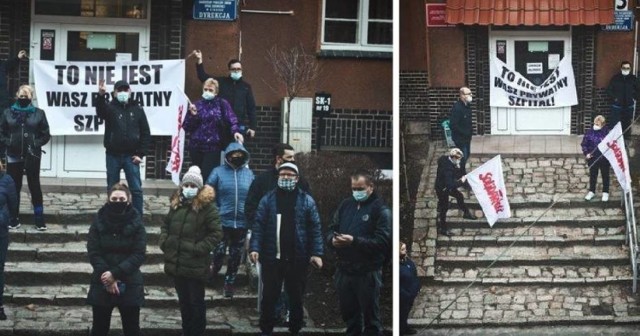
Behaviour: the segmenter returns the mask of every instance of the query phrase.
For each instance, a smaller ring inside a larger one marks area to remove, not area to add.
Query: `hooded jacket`
[[[164,252],[165,260],[164,272],[171,276],[178,276],[206,281],[210,260],[209,254],[218,243],[221,237],[220,221],[217,209],[214,203],[215,194],[212,187],[205,185],[191,202],[185,202],[181,194],[181,189],[177,190],[171,198],[170,210],[163,223],[159,240],[159,247]]]
[[[253,172],[249,169],[247,165],[250,159],[250,154],[240,143],[232,142],[225,151],[225,162],[213,170],[206,182],[206,183],[214,188],[216,195],[216,202],[223,228],[247,229],[245,214],[245,203],[248,192],[254,177]],[[239,150],[244,153],[244,163],[239,167],[233,167],[227,160],[230,154]]]
[[[144,302],[143,278],[140,268],[144,261],[146,250],[146,232],[140,214],[130,205],[123,214],[113,214],[105,204],[99,211],[89,230],[87,248],[89,259],[93,269],[90,288],[87,298],[87,303],[91,305],[104,306],[142,306]],[[108,293],[101,282],[100,277],[105,271],[110,271],[115,279],[125,283],[125,292],[118,296]]]
[[[51,138],[47,119],[43,110],[30,105],[25,109],[20,109],[17,103],[4,110],[0,120],[0,140],[7,149],[7,155],[22,159],[32,155],[40,159],[42,151],[41,147],[48,143]]]
[[[240,131],[237,118],[227,101],[218,96],[210,100],[201,99],[195,103],[198,114],[194,115],[189,112],[186,115],[182,126],[184,130],[190,134],[188,146],[188,150],[194,150],[206,152],[217,151],[223,150],[232,135]]]
[[[121,103],[117,99],[113,99],[108,103],[108,94],[102,96],[98,96],[96,100],[96,110],[97,116],[103,119],[105,123],[104,141],[103,141],[107,154],[116,155],[135,155],[141,158],[145,156],[150,147],[151,139],[149,124],[145,113],[142,107],[135,101],[130,98],[126,104]]]

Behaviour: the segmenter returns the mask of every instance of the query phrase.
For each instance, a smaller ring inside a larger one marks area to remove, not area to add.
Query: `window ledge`
[[[322,50],[318,53],[318,57],[323,58],[351,58],[374,59],[392,59],[394,53],[390,51],[370,51],[348,50]]]

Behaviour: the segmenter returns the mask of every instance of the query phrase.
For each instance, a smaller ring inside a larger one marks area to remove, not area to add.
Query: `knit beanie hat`
[[[186,183],[191,183],[195,184],[198,188],[199,189],[203,188],[203,177],[202,177],[200,168],[197,166],[191,166],[188,170],[184,175],[181,182],[181,186],[185,184]]]

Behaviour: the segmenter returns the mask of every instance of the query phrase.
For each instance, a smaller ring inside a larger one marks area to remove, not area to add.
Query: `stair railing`
[[[638,238],[635,217],[635,210],[633,204],[632,190],[626,191],[628,192],[623,191],[623,196],[626,219],[626,227],[627,235],[626,240],[628,244],[633,274],[633,279],[632,290],[635,294],[637,290],[638,272],[638,265],[637,261],[638,247]]]

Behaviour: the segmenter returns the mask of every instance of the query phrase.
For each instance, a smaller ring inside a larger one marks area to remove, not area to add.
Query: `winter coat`
[[[462,100],[458,99],[453,106],[450,113],[450,126],[452,133],[452,139],[457,146],[461,146],[461,144],[470,143],[473,134],[472,115],[472,111],[469,105],[462,102]]]
[[[128,207],[124,214],[113,214],[105,204],[99,211],[89,230],[87,248],[89,259],[94,271],[91,276],[91,283],[87,299],[87,304],[98,306],[142,306],[144,302],[143,276],[140,268],[145,259],[146,245],[146,231],[139,213],[132,206]],[[125,292],[118,295],[109,294],[100,280],[102,274],[109,270],[115,279],[125,283]]]
[[[417,270],[415,264],[410,258],[406,257],[401,260],[399,269],[400,277],[400,305],[407,304],[407,305],[411,304],[420,291],[421,285],[420,281],[417,275]]]
[[[268,192],[275,189],[277,186],[278,178],[278,171],[275,167],[265,171],[256,177],[251,184],[246,200],[244,209],[247,225],[248,223],[248,229],[252,229],[255,223],[255,218],[259,203],[263,196]],[[297,186],[308,194],[311,195],[310,185],[302,175],[299,175]]]
[[[437,174],[435,182],[435,191],[442,191],[455,189],[462,186],[464,183],[458,180],[462,177],[462,172],[461,168],[456,167],[448,155],[443,155],[438,159]]]
[[[231,135],[240,131],[236,116],[227,101],[218,96],[210,100],[201,99],[195,103],[197,114],[195,115],[189,112],[186,115],[182,126],[184,130],[190,134],[188,148],[190,150],[206,152],[219,151],[223,150],[226,145],[225,140],[229,139]]]
[[[184,201],[179,188],[171,198],[170,210],[163,223],[159,240],[159,247],[164,253],[165,264],[164,269],[168,275],[195,279],[205,281],[207,277],[210,261],[209,254],[221,239],[220,219],[214,201],[215,194],[213,189],[206,184],[191,202]]]
[[[311,196],[299,188],[295,206],[295,217],[294,221],[295,229],[295,242],[294,253],[296,261],[308,262],[311,256],[323,256],[323,246],[320,219],[316,204]],[[260,261],[272,262],[276,260],[278,231],[277,228],[277,206],[276,202],[277,190],[274,189],[266,194],[261,200],[259,204],[256,216],[256,221],[252,231],[250,242],[250,252],[258,252]]]
[[[9,73],[13,73],[18,67],[19,59],[16,57],[4,61],[0,61],[0,109],[4,110],[12,104],[12,95],[8,92],[7,81]]]
[[[603,126],[602,129],[597,131],[592,128],[588,130],[585,134],[581,143],[582,151],[585,156],[590,153],[592,153],[592,159],[598,159],[602,154],[598,148],[598,144],[608,135],[609,131],[608,126]]]
[[[0,119],[0,140],[7,149],[7,155],[21,159],[33,156],[40,158],[42,154],[41,147],[48,143],[51,137],[46,116],[42,109],[36,108],[31,105],[24,109],[20,108],[16,103],[9,108],[5,109]]]
[[[330,228],[326,238],[327,246],[335,250],[337,259],[337,267],[342,271],[348,274],[362,274],[381,269],[386,259],[390,256],[391,248],[391,228],[392,216],[390,208],[386,205],[381,197],[375,191],[363,202],[358,202],[352,197],[343,200],[334,214]],[[335,233],[353,235],[353,243],[347,247],[335,248],[332,243]]]
[[[17,193],[14,181],[6,172],[0,172],[0,237],[6,237],[8,234],[8,226],[12,218],[17,218],[18,214],[17,212],[18,208],[18,204]]]
[[[640,84],[636,75],[630,74],[624,77],[620,72],[612,77],[606,90],[608,96],[611,104],[621,107],[627,107],[634,104],[633,100],[638,98],[640,95]]]
[[[229,102],[234,112],[238,119],[238,123],[247,126],[255,131],[257,126],[255,107],[256,105],[251,86],[241,78],[238,80],[234,80],[228,76],[224,77],[215,77],[211,76],[204,71],[204,67],[202,63],[196,65],[197,74],[202,83],[209,78],[215,78],[219,84],[219,96]]]
[[[96,110],[97,116],[103,119],[105,124],[104,140],[103,142],[106,149],[106,153],[112,155],[135,155],[141,158],[145,156],[150,147],[151,141],[150,129],[146,115],[142,107],[135,101],[131,99],[125,104],[121,103],[116,98],[108,102],[109,95],[105,95],[96,99]]]
[[[246,229],[245,208],[245,203],[249,188],[254,178],[254,174],[247,166],[250,157],[248,152],[240,143],[234,142],[227,147],[225,154],[225,163],[214,169],[208,178],[206,183],[215,189],[216,201],[222,225],[224,228],[242,229]],[[235,151],[241,151],[244,153],[245,161],[241,167],[234,168],[226,161],[227,155]]]

